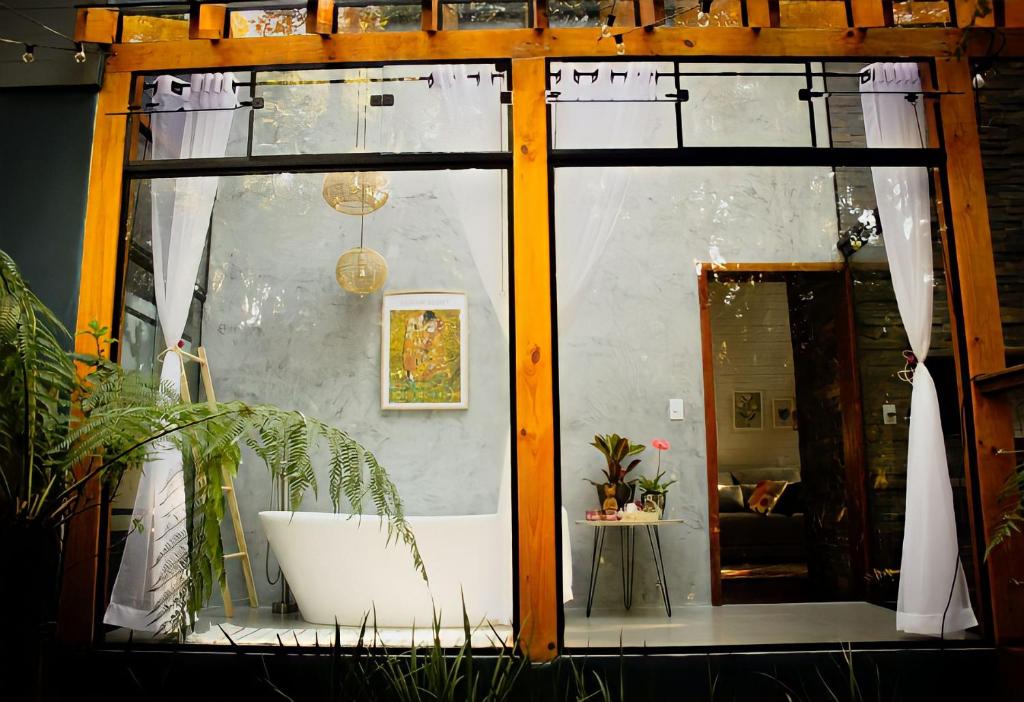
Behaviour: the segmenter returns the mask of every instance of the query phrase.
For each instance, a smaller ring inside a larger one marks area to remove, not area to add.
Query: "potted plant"
[[[642,461],[637,457],[624,466],[624,462],[631,457],[643,452],[646,447],[642,444],[632,444],[628,438],[613,434],[595,436],[591,445],[598,449],[605,457],[607,466],[603,471],[606,481],[602,483],[587,479],[597,489],[599,504],[605,502],[606,486],[614,489],[615,498],[619,508],[632,500],[636,481],[627,479],[628,474]]]
[[[642,491],[641,501],[645,506],[649,495],[663,515],[668,488],[677,481],[673,480],[662,482],[666,472],[661,470],[661,457],[663,452],[670,449],[670,443],[663,439],[654,439],[651,443],[652,447],[658,450],[658,465],[656,475],[652,478],[642,477],[637,480]]]
[[[96,343],[94,353],[66,352],[73,339],[52,313],[30,290],[11,257],[0,249],[0,548],[7,566],[0,569],[0,600],[11,605],[5,634],[18,645],[9,653],[22,660],[11,668],[36,678],[39,654],[48,637],[56,611],[64,538],[76,514],[96,508],[100,484],[114,491],[125,472],[139,469],[158,439],[173,441],[189,459],[194,491],[187,523],[189,542],[185,563],[174,563],[189,575],[181,580],[182,592],[168,599],[161,614],[173,623],[167,633],[185,635],[217,584],[225,578],[220,529],[204,526],[219,522],[225,508],[223,492],[219,488],[222,469],[233,477],[241,460],[241,446],[247,446],[265,463],[271,475],[288,479],[291,507],[297,508],[305,492],[317,489],[312,457],[326,447],[330,496],[337,511],[345,499],[356,513],[369,501],[389,523],[389,536],[408,544],[417,569],[426,574],[394,485],[374,455],[342,431],[299,413],[266,405],[183,403],[142,373],[126,371],[105,356],[109,330],[94,323],[84,333]],[[26,682],[30,690],[36,681],[7,681],[18,691]]]

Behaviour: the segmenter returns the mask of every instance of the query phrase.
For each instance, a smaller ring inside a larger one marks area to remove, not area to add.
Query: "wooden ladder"
[[[237,552],[224,554],[225,567],[229,560],[240,560],[247,587],[250,608],[259,607],[250,559],[233,482],[227,471],[222,472],[222,488],[228,505],[229,513],[238,548]],[[208,405],[212,409],[217,405],[207,355],[204,347],[199,345],[196,356],[180,349],[176,350],[182,360],[181,369],[181,401],[188,403],[192,402],[185,370],[184,361],[193,361],[199,364],[201,381]],[[234,609],[226,576],[221,586],[221,591],[226,618],[233,617]]]

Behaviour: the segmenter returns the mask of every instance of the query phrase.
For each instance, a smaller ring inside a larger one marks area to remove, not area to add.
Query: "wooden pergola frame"
[[[546,59],[555,58],[594,60],[616,55],[614,41],[600,40],[598,29],[546,29],[546,2],[534,0],[534,29],[435,31],[438,0],[423,0],[424,31],[362,34],[330,34],[331,0],[310,0],[309,34],[289,37],[225,39],[223,17],[218,25],[215,6],[202,5],[186,41],[117,44],[117,10],[82,8],[76,38],[111,45],[95,118],[78,313],[79,327],[94,319],[109,327],[115,318],[127,125],[125,113],[135,74],[160,71],[416,61],[506,60],[511,62],[512,109],[513,252],[518,516],[517,552],[517,614],[525,650],[535,662],[553,658],[559,651],[561,608],[558,586],[556,453],[552,319]],[[957,365],[972,379],[1006,368],[970,64],[1000,46],[1001,56],[1024,56],[1024,29],[891,28],[891,4],[883,0],[852,0],[851,13],[857,26],[836,29],[778,28],[769,0],[745,0],[749,26],[732,28],[624,28],[629,57],[718,58],[910,59],[933,62],[944,147],[948,188],[942,202],[955,231],[955,247],[945,242],[947,272],[956,271],[961,305],[964,354],[957,353]],[[1009,404],[1001,395],[986,394],[973,383],[960,391],[974,445],[968,445],[968,489],[973,496],[970,520],[978,539],[989,537],[1007,501],[1000,491],[1014,464],[997,450],[1014,445]],[[59,624],[64,641],[88,644],[96,640],[96,614],[102,602],[98,572],[106,542],[100,510],[90,510],[70,528]],[[983,563],[983,616],[989,636],[999,644],[1024,641],[1024,598],[1015,582],[1024,581],[1024,539],[1014,538]],[[639,0],[641,22],[665,12],[656,0]],[[1006,24],[1024,19],[1004,9]]]

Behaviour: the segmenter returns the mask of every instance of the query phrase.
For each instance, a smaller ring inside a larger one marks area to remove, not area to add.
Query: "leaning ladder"
[[[251,562],[247,547],[236,495],[230,474],[225,470],[222,474],[222,489],[225,495],[236,540],[239,551],[223,555],[225,562],[237,559],[241,562],[248,592],[249,605],[253,608],[258,607],[258,600],[252,571]],[[181,369],[181,401],[188,403],[192,402],[187,381],[184,362],[189,360],[199,364],[201,381],[206,396],[207,402],[211,409],[215,407],[216,401],[207,355],[204,347],[198,346],[197,355],[190,354],[179,348],[174,350],[182,360]],[[226,576],[221,585],[221,591],[226,617],[232,618],[234,611]]]

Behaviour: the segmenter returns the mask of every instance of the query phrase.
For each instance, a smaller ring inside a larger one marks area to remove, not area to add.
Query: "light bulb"
[[[600,30],[601,38],[606,39],[611,37],[611,33],[609,25],[605,24],[602,24]]]
[[[25,50],[21,57],[23,62],[27,64],[32,63],[35,59],[34,55],[34,51],[35,47],[31,45],[26,45]]]
[[[621,56],[625,54],[625,47],[624,42],[618,42],[616,46],[616,54]]]
[[[82,44],[78,44],[77,47],[78,49],[74,55],[74,59],[77,63],[82,64],[86,62],[87,58]]]
[[[698,26],[703,27],[708,27],[710,23],[710,15],[702,10],[697,13],[697,22]]]

